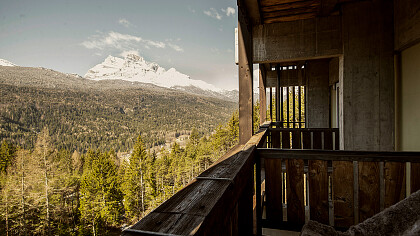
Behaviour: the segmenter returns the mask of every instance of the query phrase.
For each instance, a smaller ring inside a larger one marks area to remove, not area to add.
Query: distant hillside
[[[186,132],[195,127],[200,131],[208,133],[214,130],[218,124],[226,122],[229,117],[237,107],[237,103],[206,96],[201,96],[173,89],[169,89],[143,83],[118,80],[108,80],[94,81],[85,79],[79,76],[65,74],[48,69],[41,68],[11,67],[0,66],[0,139],[10,139],[26,147],[32,147],[36,133],[47,125],[54,143],[60,148],[83,151],[92,148],[113,149],[117,151],[127,151],[131,149],[135,136],[141,133],[149,147],[164,144],[168,133],[172,134]]]

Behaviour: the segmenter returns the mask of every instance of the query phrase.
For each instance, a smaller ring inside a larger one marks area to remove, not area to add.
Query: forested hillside
[[[184,186],[221,156],[238,141],[238,113],[234,112],[237,106],[235,102],[187,93],[146,84],[117,81],[90,81],[80,77],[40,68],[0,67],[0,234],[15,235],[119,235],[123,228],[137,221]],[[177,136],[186,132],[189,136],[184,147],[175,142],[167,149],[163,148],[156,152],[149,147],[158,147],[168,141],[168,135]],[[123,156],[117,152],[131,152]]]
[[[34,150],[29,150],[17,147],[9,142],[3,141],[0,148],[0,231],[12,235],[119,235],[122,228],[137,221],[184,186],[198,174],[209,166],[231,147],[237,143],[238,137],[238,114],[235,112],[227,124],[219,126],[213,134],[208,137],[202,136],[194,128],[186,147],[182,148],[176,143],[168,150],[162,150],[158,159],[155,153],[146,152],[141,135],[137,136],[132,153],[128,159],[119,159],[114,151],[98,150],[90,150],[85,154],[81,155],[77,152],[72,153],[64,149],[57,149],[52,145],[48,130],[44,129],[37,135]]]
[[[37,68],[9,67],[0,67],[0,140],[6,139],[29,149],[33,148],[36,136],[44,127],[48,128],[52,144],[56,148],[74,151],[85,152],[90,148],[126,152],[132,149],[135,140],[133,134],[141,134],[147,147],[165,144],[169,132],[175,135],[185,132],[189,132],[195,127],[199,133],[207,134],[213,131],[219,124],[224,123],[236,108],[236,103],[211,97],[199,96],[175,90],[157,87],[152,85],[122,81],[91,81],[75,76],[63,74],[52,70]]]

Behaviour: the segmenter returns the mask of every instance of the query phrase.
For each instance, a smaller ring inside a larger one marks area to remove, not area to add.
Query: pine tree
[[[126,165],[124,179],[124,183],[122,186],[122,190],[124,194],[124,206],[126,211],[127,217],[130,221],[133,220],[138,220],[144,216],[145,210],[147,208],[145,205],[145,186],[144,184],[145,180],[146,166],[146,161],[147,155],[145,150],[143,141],[140,135],[137,138],[133,151]]]
[[[91,223],[93,235],[95,235],[101,227],[117,226],[120,221],[122,212],[122,194],[120,190],[120,185],[117,168],[109,153],[103,153],[99,151],[90,151],[86,154],[86,162],[81,180],[80,189],[81,198],[80,203],[80,209],[81,217],[85,223],[89,224]]]

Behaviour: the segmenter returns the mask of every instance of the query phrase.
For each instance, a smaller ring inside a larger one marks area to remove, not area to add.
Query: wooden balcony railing
[[[254,215],[254,169],[257,146],[260,147],[265,144],[266,128],[263,128],[244,145],[235,147],[222,157],[208,169],[198,176],[190,183],[133,226],[123,231],[123,235],[253,235],[255,218]]]
[[[299,231],[304,223],[310,219],[342,229],[361,222],[377,213],[401,200],[414,191],[420,189],[420,152],[375,152],[353,151],[339,151],[339,134],[337,129],[273,129],[269,128],[267,146],[272,148],[258,148],[256,161],[262,164],[263,204],[265,211],[256,214],[260,216],[265,213],[262,219],[262,226],[269,228],[279,228]],[[256,182],[257,186],[262,183]]]
[[[405,197],[420,188],[420,152],[377,152],[339,151],[339,134],[337,129],[295,129],[273,128],[265,124],[245,145],[237,146],[231,150],[189,184],[133,226],[123,231],[124,235],[262,235],[262,227],[286,229],[299,231],[304,223],[310,219],[337,227],[345,228],[362,221]]]

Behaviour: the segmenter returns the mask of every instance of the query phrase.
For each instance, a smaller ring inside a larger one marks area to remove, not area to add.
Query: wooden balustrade
[[[266,217],[263,221],[263,227],[299,230],[306,220],[310,219],[339,228],[345,228],[363,221],[368,218],[403,199],[409,194],[419,189],[420,169],[420,152],[381,152],[347,151],[331,150],[338,149],[338,139],[338,130],[330,129],[270,129],[268,136],[272,142],[267,145],[275,148],[257,148],[258,161],[264,162],[265,182],[265,200]],[[406,183],[406,178],[410,178],[410,184]],[[321,150],[302,150],[308,148]],[[407,173],[406,166],[410,168]],[[410,190],[406,190],[406,185]]]
[[[299,231],[304,223],[309,219],[341,228],[346,228],[376,214],[381,210],[401,200],[408,194],[420,189],[420,152],[383,152],[339,151],[339,129],[295,129],[273,128],[266,124],[244,145],[237,146],[232,149],[185,187],[133,226],[123,231],[124,235],[262,235],[262,227],[287,229]],[[262,219],[263,205],[265,209],[266,216]]]
[[[210,167],[177,193],[154,210],[133,226],[123,231],[123,235],[254,235],[254,219],[256,219],[254,207],[254,183],[255,153],[257,146],[261,147],[265,144],[266,128],[263,128],[244,145],[237,146],[231,150]]]

